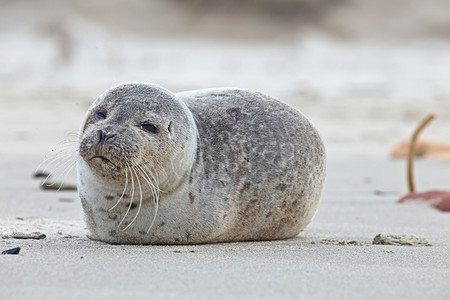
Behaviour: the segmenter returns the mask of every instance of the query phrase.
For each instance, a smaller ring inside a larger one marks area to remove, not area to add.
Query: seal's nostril
[[[104,141],[106,142],[112,140],[113,140],[116,135],[117,134],[112,134],[108,135],[104,135]]]
[[[104,141],[104,135],[102,131],[103,130],[98,130],[98,142],[100,143]]]
[[[104,133],[103,132],[102,130],[98,130],[98,142],[101,143],[107,142],[111,140],[113,140],[113,139],[116,135],[117,134],[112,134],[108,135]]]

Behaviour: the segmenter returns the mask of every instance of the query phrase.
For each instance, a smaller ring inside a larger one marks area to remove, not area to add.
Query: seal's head
[[[196,126],[191,113],[184,103],[175,95],[167,90],[154,85],[137,83],[130,83],[117,86],[105,92],[89,108],[85,121],[80,131],[78,169],[79,177],[85,176],[89,173],[90,180],[94,177],[94,184],[102,186],[111,191],[113,186],[122,187],[127,177],[136,174],[136,168],[143,173],[152,173],[147,176],[150,181],[157,181],[158,188],[165,191],[171,191],[177,187],[190,169],[192,165],[196,148]],[[81,178],[82,185],[87,183]]]

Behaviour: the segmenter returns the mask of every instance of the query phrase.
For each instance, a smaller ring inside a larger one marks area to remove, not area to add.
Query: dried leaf
[[[425,202],[434,207],[442,211],[446,212],[450,212],[450,191],[431,190],[431,191],[411,193],[404,196],[398,200],[398,203],[413,202]]]

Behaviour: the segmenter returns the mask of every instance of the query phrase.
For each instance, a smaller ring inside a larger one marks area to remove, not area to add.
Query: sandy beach
[[[81,1],[69,1],[71,5],[45,0],[39,10],[33,1],[0,1],[4,7],[0,12],[0,250],[22,247],[19,255],[0,255],[0,299],[143,299],[450,299],[450,213],[441,212],[425,204],[397,204],[397,200],[407,192],[405,160],[391,160],[388,153],[396,143],[409,137],[417,123],[429,112],[437,113],[437,118],[422,135],[449,141],[450,111],[450,43],[439,5],[448,5],[436,0],[426,9],[415,1],[417,14],[398,15],[398,23],[385,22],[377,28],[377,21],[385,15],[369,6],[316,7],[307,0],[302,8],[314,16],[313,20],[281,11],[285,17],[268,16],[264,5],[256,16],[246,17],[251,9],[244,5],[239,14],[229,7],[224,13],[212,8],[203,12],[170,2],[133,0],[129,13],[137,16],[131,21],[117,10],[124,10],[124,2],[89,6]],[[68,155],[48,168],[50,172],[62,165],[53,177],[71,183],[76,182],[74,162],[77,132],[90,103],[106,89],[125,81],[141,81],[157,83],[173,91],[221,86],[238,86],[267,92],[299,109],[315,124],[324,139],[328,156],[328,174],[320,207],[313,221],[297,238],[283,241],[232,243],[185,246],[145,246],[111,245],[88,240],[79,197],[75,191],[48,191],[41,188],[41,180],[32,176],[45,159],[54,157],[53,148]],[[416,162],[416,180],[419,191],[450,188],[450,162],[418,158]],[[432,245],[419,247],[371,244],[379,233],[409,234],[426,239]],[[26,240],[12,238],[16,232],[46,234],[45,240]],[[171,18],[167,26],[160,25],[164,11]],[[224,29],[231,15],[236,26]],[[350,26],[341,20],[350,20],[360,26]],[[389,11],[403,11],[393,4]],[[143,15],[153,17],[152,21],[143,21]]]
[[[31,156],[24,160],[22,155],[13,155],[1,160],[1,170],[12,170],[1,178],[2,201],[0,208],[1,250],[21,246],[20,255],[2,255],[0,273],[1,299],[120,299],[124,297],[165,299],[296,299],[304,297],[310,299],[447,299],[450,295],[448,288],[450,264],[450,219],[448,215],[424,205],[410,204],[397,205],[396,200],[405,192],[404,163],[388,161],[385,157],[353,155],[330,154],[328,179],[320,209],[312,222],[298,238],[284,241],[235,243],[189,246],[143,246],[109,245],[87,239],[81,208],[75,192],[44,192],[39,189],[39,181],[31,179],[31,175],[40,158]],[[445,187],[450,170],[449,165],[430,161],[422,161],[417,166],[420,171],[420,189]],[[413,234],[427,239],[433,246],[426,247],[372,245],[373,237],[382,232]],[[46,233],[44,240],[23,240],[6,238],[16,232],[36,232]]]

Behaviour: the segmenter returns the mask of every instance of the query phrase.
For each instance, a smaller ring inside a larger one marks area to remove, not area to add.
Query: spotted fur
[[[190,244],[238,241],[283,239],[294,237],[309,224],[318,208],[325,177],[325,150],[321,139],[313,125],[298,111],[270,96],[250,90],[229,88],[192,91],[175,94],[156,85],[131,83],[119,86],[107,91],[93,103],[81,128],[78,167],[79,190],[91,238],[111,243],[128,244]]]

